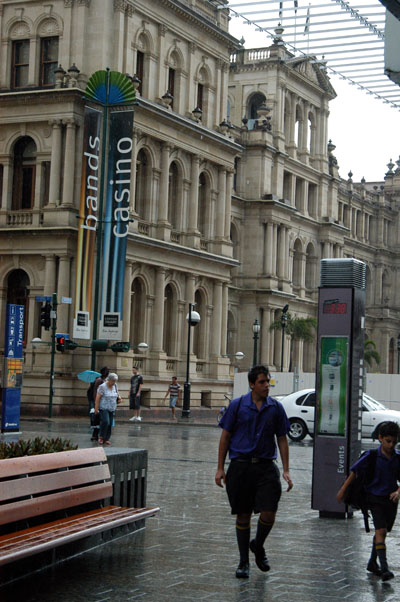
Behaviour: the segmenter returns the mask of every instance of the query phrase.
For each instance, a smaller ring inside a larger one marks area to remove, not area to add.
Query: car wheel
[[[295,418],[290,420],[290,429],[288,434],[290,439],[294,441],[300,441],[304,439],[307,434],[307,428],[304,422],[299,419]]]

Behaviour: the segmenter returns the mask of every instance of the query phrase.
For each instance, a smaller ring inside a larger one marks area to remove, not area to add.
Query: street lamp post
[[[190,375],[190,355],[191,333],[191,327],[197,325],[200,321],[200,315],[195,311],[193,309],[194,304],[189,303],[189,311],[186,317],[188,324],[187,356],[186,369],[186,380],[184,384],[184,392],[182,414],[182,418],[189,418],[190,412],[190,394],[191,390]]]
[[[281,323],[282,332],[281,351],[281,372],[283,372],[284,354],[284,340],[285,331],[287,320],[287,313],[289,308],[289,304],[286,304],[282,310]]]
[[[257,319],[256,318],[252,326],[253,334],[254,345],[253,350],[253,366],[257,365],[257,343],[259,338],[260,326]]]

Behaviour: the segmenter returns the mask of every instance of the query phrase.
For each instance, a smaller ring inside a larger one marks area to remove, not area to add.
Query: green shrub
[[[74,445],[68,440],[59,438],[45,439],[41,437],[36,437],[35,439],[26,441],[22,440],[15,442],[0,442],[0,459],[3,459],[35,455],[78,449],[78,445]]]

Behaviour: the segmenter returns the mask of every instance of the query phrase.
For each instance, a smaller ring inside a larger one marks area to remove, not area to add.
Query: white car
[[[314,431],[315,397],[315,389],[304,389],[288,395],[280,400],[287,414],[290,424],[289,438],[295,441],[301,441],[308,434],[313,437]],[[371,438],[373,432],[378,425],[385,421],[394,421],[400,423],[400,412],[388,409],[381,403],[364,393],[362,407],[362,438]]]

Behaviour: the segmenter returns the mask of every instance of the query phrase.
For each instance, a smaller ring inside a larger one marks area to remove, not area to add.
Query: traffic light
[[[50,315],[51,311],[51,305],[48,301],[41,307],[40,312],[40,322],[41,326],[45,328],[45,330],[49,330],[51,325],[51,319]]]
[[[65,350],[65,346],[66,340],[64,336],[62,335],[57,335],[57,342],[56,347],[57,351],[64,352]]]
[[[110,347],[113,352],[128,352],[130,348],[130,343],[128,342],[117,342],[113,344]]]

